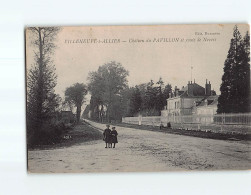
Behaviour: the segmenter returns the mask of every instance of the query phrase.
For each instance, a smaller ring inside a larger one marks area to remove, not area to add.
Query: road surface
[[[161,171],[205,170],[214,170],[229,169],[234,170],[247,169],[251,169],[250,148],[250,141],[234,141],[216,140],[193,137],[178,135],[121,127],[116,127],[118,134],[118,143],[116,148],[105,148],[105,144],[102,140],[87,142],[63,148],[47,150],[32,150],[28,151],[28,168],[29,172],[51,173],[66,172],[123,172],[127,171],[132,172],[137,171],[141,172],[152,171],[156,172]],[[93,126],[104,129],[106,125],[96,123],[89,121]]]

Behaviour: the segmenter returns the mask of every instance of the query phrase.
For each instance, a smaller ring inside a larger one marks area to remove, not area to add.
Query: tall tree
[[[160,115],[161,111],[161,109],[162,111],[165,105],[165,101],[166,102],[164,98],[163,89],[164,83],[161,77],[160,77],[158,82],[155,84],[159,85],[155,88],[157,88],[156,92],[157,90],[156,101],[156,107],[155,105],[157,112],[158,110]]]
[[[241,69],[242,69],[242,75],[239,75],[239,78],[243,79],[242,80],[241,84],[240,82],[241,91],[242,91],[241,95],[243,98],[241,102],[240,108],[240,112],[250,112],[251,108],[250,103],[251,92],[250,87],[250,37],[249,32],[246,32],[246,35],[244,36],[243,43],[244,48],[245,56],[243,56],[243,65]],[[244,87],[243,85],[244,83]]]
[[[239,31],[237,26],[234,26],[233,37],[231,40],[227,58],[225,61],[224,68],[224,73],[222,77],[222,83],[220,88],[221,92],[218,101],[218,108],[217,113],[230,113],[249,112],[250,105],[248,101],[249,99],[250,81],[250,75],[249,52],[249,35],[244,36],[246,37],[242,41],[241,35]]]
[[[116,116],[112,109],[113,104],[118,100],[117,96],[121,96],[121,92],[127,87],[127,77],[129,73],[124,68],[121,64],[114,61],[111,62],[103,65],[98,68],[98,70],[89,74],[89,83],[88,87],[90,91],[92,96],[94,96],[96,100],[99,100],[98,104],[100,104],[103,109],[104,105],[107,109],[106,114],[107,112],[107,119],[109,123],[112,117]]]
[[[54,50],[56,46],[55,41],[57,35],[60,29],[51,27],[34,27],[26,29],[26,36],[29,38],[30,42],[27,42],[33,50],[34,54],[34,63],[28,71],[27,76],[27,125],[28,135],[37,135],[41,129],[43,123],[50,121],[59,105],[60,97],[54,93],[54,88],[56,85],[56,78],[55,69],[52,58],[54,53]]]
[[[70,102],[75,105],[77,109],[76,112],[76,121],[79,122],[80,120],[81,108],[83,104],[85,101],[85,97],[87,94],[87,86],[82,83],[75,83],[75,84],[67,88],[65,92],[65,100],[66,102]]]
[[[167,84],[164,89],[163,94],[163,100],[165,104],[165,106],[167,102],[165,101],[169,98],[169,94],[172,90],[172,88],[171,84]]]
[[[242,41],[241,35],[236,25],[233,32],[233,38],[231,39],[230,46],[227,57],[224,64],[224,73],[222,77],[222,83],[220,88],[221,92],[218,101],[218,108],[217,113],[230,113],[249,112],[250,106],[248,100],[249,100],[250,80],[250,75],[249,52],[249,35],[244,36],[246,37]]]
[[[138,113],[139,113],[142,107],[142,100],[140,91],[137,85],[136,87],[131,89],[133,90],[130,98],[129,110],[130,108],[129,112],[130,114],[128,115],[133,116]]]
[[[126,87],[123,91],[122,89],[121,96],[121,104],[120,106],[122,111],[121,115],[122,113],[122,117],[131,116],[130,111],[130,100],[133,92],[133,88]]]
[[[141,105],[141,110],[143,110],[144,109],[146,104],[146,100],[145,96],[147,89],[149,83],[144,83],[137,85],[137,86],[140,92],[142,102]]]
[[[91,118],[95,120],[99,120],[101,123],[103,120],[105,115],[104,104],[103,106],[102,102],[97,96],[93,95],[92,94],[90,102],[90,106]]]
[[[154,87],[154,83],[152,79],[147,85],[146,90],[144,96],[144,108],[145,110],[150,109],[154,109],[156,100],[156,95]]]

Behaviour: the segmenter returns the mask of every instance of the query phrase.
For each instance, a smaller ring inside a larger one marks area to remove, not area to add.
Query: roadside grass
[[[82,123],[75,126],[74,128],[70,129],[66,132],[60,137],[60,141],[58,143],[54,143],[49,145],[36,145],[28,149],[37,149],[41,150],[46,149],[53,149],[63,147],[68,147],[70,146],[92,141],[98,140],[102,140],[103,136],[101,131],[91,126],[87,123],[86,122],[82,122]]]
[[[159,129],[161,128],[156,126],[142,125],[140,126],[135,124],[119,123],[113,124],[119,126],[124,127],[133,128],[141,130],[146,130],[158,132],[162,132],[172,134],[184,135],[189,136],[204,138],[222,140],[229,140],[234,141],[247,140],[251,140],[251,135],[249,134],[245,134],[233,132],[215,132],[208,130],[209,131],[191,129],[187,130],[188,129],[169,128],[166,128],[166,127]]]

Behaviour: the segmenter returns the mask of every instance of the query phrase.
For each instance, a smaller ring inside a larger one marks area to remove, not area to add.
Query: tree
[[[138,90],[139,89],[141,97],[142,102],[141,105],[141,111],[144,110],[146,104],[145,100],[146,101],[145,95],[147,90],[148,84],[150,83],[144,83],[137,85]]]
[[[50,123],[52,118],[56,111],[59,106],[60,101],[60,97],[54,93],[54,88],[56,85],[56,78],[55,69],[52,58],[56,46],[55,43],[56,36],[60,29],[51,27],[35,27],[31,28],[27,28],[27,35],[32,42],[29,43],[34,52],[34,63],[28,71],[27,76],[27,130],[29,136],[37,136],[39,131],[41,130],[44,123]]]
[[[91,98],[90,102],[90,106],[91,118],[95,120],[100,120],[98,121],[102,122],[105,114],[104,107],[104,106],[99,98],[94,95],[92,95]],[[101,106],[101,111],[100,109]]]
[[[250,112],[251,107],[250,106],[250,99],[251,95],[250,86],[250,36],[248,32],[247,31],[245,37],[244,35],[243,43],[245,55],[243,58],[242,74],[240,77],[242,80],[241,84],[239,85],[242,85],[241,87],[242,94],[243,99],[242,103],[240,107],[241,112]],[[245,85],[243,86],[242,83],[243,84]]]
[[[69,111],[73,112],[74,103],[73,105],[72,101],[68,100],[66,100],[62,102],[62,106],[63,110],[71,110]]]
[[[75,84],[67,88],[65,92],[65,100],[66,102],[70,102],[75,105],[77,109],[76,114],[76,118],[77,124],[80,120],[81,108],[83,104],[85,101],[85,97],[87,94],[87,86],[82,83],[75,83]]]
[[[156,110],[160,111],[159,112],[160,115],[161,111],[161,109],[162,111],[165,105],[166,100],[164,98],[163,89],[164,83],[161,77],[160,77],[158,82],[155,84],[159,85],[155,88],[157,89],[156,92],[157,90],[156,101]]]
[[[120,108],[121,106],[122,113],[121,113],[123,117],[130,116],[131,116],[130,109],[131,109],[130,106],[130,100],[133,92],[133,88],[126,87],[123,91],[122,89],[121,96],[121,103]]]
[[[133,116],[138,114],[140,109],[140,113],[145,116],[159,116],[161,112],[166,104],[166,100],[169,96],[169,92],[173,89],[172,88],[170,84],[167,84],[164,88],[164,83],[161,77],[160,77],[156,85],[152,79],[150,82],[141,84],[131,88],[130,87],[131,91],[128,96],[130,101],[129,102],[128,107],[129,105],[129,110],[127,113],[128,116]]]
[[[129,110],[130,108],[129,113],[130,114],[128,115],[133,116],[138,113],[139,113],[142,107],[142,100],[140,91],[137,85],[135,88],[132,88],[132,93],[130,99]]]
[[[163,94],[163,101],[165,106],[167,102],[166,100],[169,98],[169,94],[172,90],[172,88],[171,84],[167,84],[164,89]]]
[[[154,83],[152,79],[147,85],[147,86],[144,96],[144,107],[142,107],[146,110],[150,109],[154,109],[156,100],[156,92],[154,87]]]
[[[97,71],[89,73],[89,77],[88,79],[89,81],[88,88],[91,93],[92,96],[95,101],[96,105],[92,105],[95,107],[93,108],[99,107],[99,104],[102,108],[103,110],[104,106],[107,108],[106,114],[107,112],[107,119],[109,123],[111,121],[111,117],[115,118],[115,110],[112,110],[112,106],[118,101],[118,96],[121,97],[121,94],[123,90],[127,87],[127,77],[129,73],[124,68],[121,64],[114,61],[111,62],[103,65],[99,67]]]
[[[220,88],[221,92],[218,101],[218,108],[217,113],[230,113],[249,112],[250,107],[249,103],[250,85],[250,75],[249,52],[249,35],[247,34],[243,40],[237,26],[235,25],[233,33],[233,38],[231,39],[230,46],[227,57],[224,64],[224,73],[222,77],[222,83]]]

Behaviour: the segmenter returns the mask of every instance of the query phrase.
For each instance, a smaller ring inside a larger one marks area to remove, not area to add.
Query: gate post
[[[142,115],[139,115],[138,120],[138,125],[141,126],[142,122]]]

